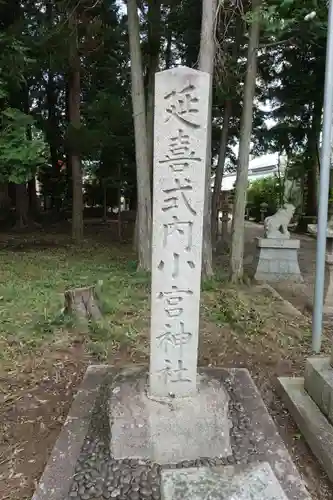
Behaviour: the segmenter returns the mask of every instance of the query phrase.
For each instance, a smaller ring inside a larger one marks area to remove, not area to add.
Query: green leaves
[[[33,120],[31,116],[27,115],[16,109],[12,108],[6,108],[2,113],[0,119],[0,180],[18,183],[24,182],[33,176],[38,166],[45,161],[46,151],[46,146],[42,137],[35,132],[34,137]],[[27,134],[30,128],[31,133]]]

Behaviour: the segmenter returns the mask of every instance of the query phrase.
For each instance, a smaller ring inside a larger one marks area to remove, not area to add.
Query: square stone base
[[[204,375],[198,376],[198,391],[195,396],[153,399],[149,394],[146,373],[138,380],[125,380],[118,386],[112,389],[110,401],[111,451],[113,456],[118,459],[131,458],[144,458],[160,464],[178,463],[184,460],[194,460],[200,456],[209,458],[220,457],[226,457],[231,454],[231,447],[229,434],[232,423],[228,417],[229,397],[223,386],[219,382]]]
[[[167,408],[161,409],[163,401],[149,401],[141,409],[141,415],[149,410],[152,421],[146,420],[146,428],[140,427],[142,423],[127,411],[121,412],[121,405],[125,405],[126,409],[133,408],[133,402],[126,400],[126,395],[142,394],[147,380],[147,367],[128,367],[120,371],[110,367],[89,367],[32,500],[103,500],[111,498],[117,500],[161,500],[169,500],[170,477],[176,477],[178,469],[188,477],[193,488],[198,484],[196,478],[203,475],[212,485],[212,493],[216,492],[216,485],[222,488],[220,496],[211,498],[242,500],[252,499],[269,500],[310,500],[308,494],[276,428],[247,370],[243,369],[209,369],[199,370],[200,391],[196,401],[167,403]],[[165,463],[160,465],[147,458],[147,447],[151,446],[148,456],[163,452],[169,438],[173,453],[179,461],[175,464]],[[170,416],[173,411],[185,416],[183,422],[178,421],[178,432],[187,433],[188,443],[178,434],[178,450],[170,422]],[[195,427],[190,420],[188,405],[193,413],[193,420],[197,422],[196,432],[203,432],[210,445],[203,443],[202,435],[195,435],[204,448],[199,449],[194,438],[190,434]],[[185,460],[189,456],[187,448],[194,445],[197,455],[195,460]],[[125,432],[129,431],[132,441],[121,430],[126,422]],[[161,443],[156,443],[150,438],[159,435]],[[136,398],[136,403],[145,401],[146,392],[140,399]],[[200,500],[207,498],[207,490],[203,496],[192,497]],[[137,456],[140,449],[144,449],[144,457]],[[115,457],[120,449],[122,458]],[[163,422],[169,423],[170,427],[163,427]],[[123,451],[126,445],[128,457]],[[170,500],[176,500],[178,496],[172,496]],[[200,414],[203,419],[200,427]]]
[[[295,282],[304,282],[300,271],[298,260],[298,250],[300,246],[300,240],[293,239],[263,238],[257,238],[256,270],[254,277],[257,281],[263,281],[276,282],[285,280]]]
[[[331,359],[328,357],[312,357],[307,359],[306,363],[304,381],[304,387],[309,395],[319,408],[323,414],[327,417],[331,424],[333,424],[333,368],[331,364]]]
[[[229,398],[228,394],[220,382],[204,375],[198,375],[198,389],[196,395],[184,397],[154,398],[149,395],[147,378],[145,373],[140,379],[133,380],[129,379],[123,381],[120,385],[113,388],[110,397],[111,452],[116,459],[133,458],[143,458],[159,464],[175,464],[184,460],[192,461],[201,456],[209,458],[231,456],[230,430],[232,423],[228,416]]]

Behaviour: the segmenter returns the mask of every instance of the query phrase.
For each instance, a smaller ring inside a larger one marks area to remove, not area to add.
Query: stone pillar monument
[[[207,138],[207,127],[209,112],[209,100],[210,78],[208,74],[187,68],[181,67],[157,73],[155,77],[156,94],[155,99],[154,182],[152,265],[150,386],[150,391],[153,396],[183,396],[195,393],[197,386],[197,362],[202,246],[203,213],[205,189]]]

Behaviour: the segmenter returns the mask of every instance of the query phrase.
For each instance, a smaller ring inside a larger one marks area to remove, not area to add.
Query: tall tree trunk
[[[228,143],[229,131],[229,125],[232,112],[232,102],[229,98],[225,102],[223,118],[223,125],[221,131],[220,145],[219,150],[218,163],[216,168],[213,192],[212,201],[212,239],[214,247],[215,247],[217,239],[218,227],[218,219],[219,205],[224,168],[226,157]]]
[[[223,86],[225,87],[227,96],[225,100],[224,108],[223,121],[220,139],[220,143],[218,161],[214,183],[212,202],[212,234],[213,246],[216,246],[218,231],[218,214],[220,197],[228,144],[230,120],[232,115],[232,95],[234,95],[237,88],[238,80],[238,73],[237,75],[233,67],[237,67],[237,62],[241,48],[241,38],[243,34],[243,23],[241,15],[237,15],[235,29],[235,40],[232,49],[229,71],[226,82],[223,82]]]
[[[66,204],[66,209],[70,208],[69,207],[69,203],[72,203],[73,195],[73,191],[72,168],[72,160],[69,142],[68,139],[65,144],[66,164],[66,192],[65,196]],[[69,85],[70,78],[70,74],[68,74],[66,85],[66,99],[65,108],[66,114],[66,121],[69,125],[70,121],[70,107],[69,103],[70,99],[70,83]]]
[[[77,18],[75,13],[71,13],[69,17],[69,24],[71,32],[70,37],[70,49],[69,65],[70,69],[69,86],[69,122],[72,133],[75,132],[75,139],[70,144],[70,152],[72,169],[73,191],[72,220],[72,238],[76,243],[80,243],[83,238],[83,191],[82,172],[80,154],[77,148],[77,134],[80,128],[80,95],[81,91],[80,84],[80,60],[78,50]]]
[[[206,163],[206,176],[205,183],[206,183],[205,194],[203,220],[203,241],[202,264],[202,272],[204,276],[213,276],[212,250],[211,229],[211,148],[212,126],[212,82],[211,80],[210,97],[210,110],[208,119]],[[217,0],[203,0],[202,7],[202,19],[200,45],[199,62],[199,69],[210,74],[213,80],[215,50],[214,37],[214,26],[217,4]]]
[[[169,25],[169,23],[167,23],[166,31],[167,29],[166,38],[166,46],[164,55],[165,57],[165,69],[169,69],[171,68],[172,58],[172,30]],[[171,15],[171,11],[169,17],[170,20]]]
[[[0,209],[1,211],[8,210],[10,206],[11,203],[9,193],[9,187],[7,182],[0,182]]]
[[[138,251],[139,267],[148,271],[151,267],[151,191],[149,161],[147,137],[146,111],[143,78],[143,70],[140,44],[139,23],[136,0],[128,0],[127,6],[128,14],[128,27],[131,62],[132,101],[134,120],[135,142],[137,177],[138,205],[137,211],[138,223]]]
[[[29,224],[29,200],[26,182],[21,184],[16,184],[16,226],[18,229],[22,229],[26,228]]]
[[[34,177],[28,181],[28,187],[29,207],[29,211],[33,218],[35,218],[38,214],[39,210],[37,194],[36,187],[36,178]]]
[[[102,181],[103,199],[103,221],[106,222],[107,222],[108,209],[107,204],[107,188],[106,181],[104,180]]]
[[[153,153],[154,131],[154,104],[155,82],[155,74],[159,68],[159,60],[161,37],[161,32],[160,28],[161,22],[161,0],[152,0],[149,2],[148,15],[148,40],[149,52],[147,96],[147,137],[148,147],[149,165],[151,173],[151,178],[152,180],[153,162]]]
[[[233,212],[230,264],[230,278],[233,283],[243,279],[244,230],[244,224],[246,197],[248,182],[248,167],[250,152],[250,146],[253,118],[253,103],[255,92],[257,69],[257,50],[259,45],[260,25],[260,10],[261,0],[252,0],[252,8],[253,16],[249,36],[247,63],[247,70],[244,88],[243,108],[241,120],[241,124],[239,150]]]
[[[49,67],[47,81],[45,85],[47,108],[47,115],[46,138],[49,145],[50,154],[52,169],[51,177],[52,181],[51,186],[51,199],[52,207],[59,211],[61,206],[61,202],[59,190],[60,170],[58,165],[61,134],[59,128],[59,120],[57,114],[57,97],[55,80],[55,76],[52,70],[52,60],[53,54],[49,53]],[[46,16],[49,29],[54,28],[54,21],[53,2],[49,0],[46,5]]]
[[[58,164],[58,160],[60,159],[59,152],[59,139],[60,135],[56,109],[57,99],[55,91],[54,76],[53,72],[49,69],[48,76],[48,81],[46,85],[46,93],[48,114],[47,125],[47,132],[46,136],[49,146],[52,169],[52,192],[51,196],[52,202],[52,207],[59,211],[61,203],[59,197],[59,188],[60,170]]]

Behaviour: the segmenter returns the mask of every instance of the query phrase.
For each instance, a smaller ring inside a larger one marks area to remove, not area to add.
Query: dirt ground
[[[240,288],[231,288],[225,284],[213,282],[204,285],[202,297],[199,360],[201,366],[247,367],[259,388],[271,415],[314,499],[319,500],[333,499],[332,486],[310,451],[275,390],[277,376],[290,375],[302,375],[306,356],[310,354],[311,327],[309,317],[294,315],[284,302],[273,297],[268,290],[254,285]],[[0,365],[0,495],[2,500],[22,500],[30,498],[43,470],[87,365],[98,361],[85,336],[67,333],[51,344],[40,344],[37,351],[16,355],[11,360],[5,359]],[[103,361],[119,366],[124,364],[148,361],[149,347],[149,328],[142,327],[132,343],[114,342]],[[146,305],[139,308],[145,318],[143,324],[147,325],[149,312],[147,295]],[[311,250],[306,250],[306,256],[300,258],[302,267],[308,268],[308,264],[301,259],[310,259]],[[248,242],[252,240],[254,231],[259,231],[261,227],[247,230]],[[322,352],[329,351],[330,342],[326,336]],[[313,248],[313,243],[309,238],[304,246]],[[139,285],[128,283],[133,288]],[[133,317],[134,322],[138,322],[138,317]]]

